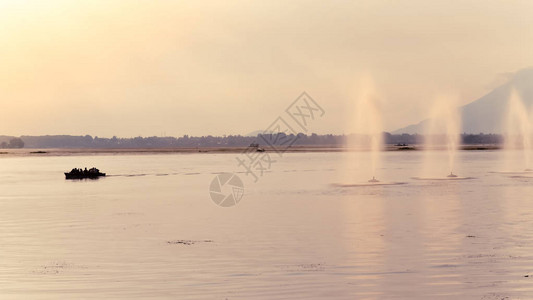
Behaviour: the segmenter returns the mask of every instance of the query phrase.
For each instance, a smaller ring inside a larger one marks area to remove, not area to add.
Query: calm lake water
[[[364,167],[348,164],[344,153],[288,153],[279,158],[257,183],[243,173],[236,173],[245,184],[245,195],[237,206],[227,208],[219,207],[211,201],[208,190],[211,180],[220,172],[239,172],[235,154],[173,154],[50,156],[3,156],[0,160],[0,299],[69,298],[267,299],[533,299],[533,174],[497,172],[522,170],[520,153],[509,154],[510,160],[504,160],[502,152],[466,151],[457,153],[454,172],[469,180],[417,180],[429,156],[419,151],[403,152],[384,152],[377,174],[382,181],[406,183],[401,185],[338,187],[334,183],[362,183],[372,176]],[[66,181],[62,172],[85,166],[96,166],[111,176],[97,180]],[[429,159],[437,163],[447,160],[446,152],[434,151]],[[362,152],[354,154],[366,162],[371,154]],[[445,168],[435,171],[444,177],[450,172]]]

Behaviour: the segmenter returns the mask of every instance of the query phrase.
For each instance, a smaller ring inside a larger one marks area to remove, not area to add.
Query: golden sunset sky
[[[244,134],[266,128],[302,91],[306,91],[320,103],[326,112],[325,117],[312,124],[310,130],[319,133],[346,133],[345,121],[354,115],[350,110],[360,77],[371,77],[382,102],[384,129],[391,130],[419,121],[428,115],[433,97],[443,92],[459,94],[460,105],[473,101],[503,82],[508,74],[533,65],[533,1],[429,1],[425,0],[395,1],[138,1],[131,0],[44,1],[0,0],[0,97],[1,105],[0,134],[14,135],[69,134],[90,134],[104,137],[150,135],[203,135]]]

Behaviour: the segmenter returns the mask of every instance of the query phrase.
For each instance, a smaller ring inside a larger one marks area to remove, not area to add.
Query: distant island
[[[287,140],[293,141],[292,146],[321,146],[342,147],[348,139],[355,135],[309,134],[286,135],[280,132],[274,139],[270,135],[244,136],[240,135],[214,136],[209,135],[205,136],[160,137],[155,136],[147,137],[119,138],[115,136],[110,138],[93,137],[89,135],[80,136],[66,135],[22,136],[18,137],[10,136],[0,136],[0,148],[50,148],[79,149],[83,148],[90,149],[123,149],[146,148],[192,148],[221,147],[247,147],[251,145],[268,146],[265,140],[276,140],[280,144]],[[403,146],[424,144],[424,136],[417,134],[394,134],[383,132],[384,144]],[[500,145],[503,141],[503,136],[498,134],[481,134],[462,134],[462,141],[464,145]]]

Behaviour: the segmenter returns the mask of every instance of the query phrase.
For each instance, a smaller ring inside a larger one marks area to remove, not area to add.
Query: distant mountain
[[[503,124],[507,110],[508,99],[512,88],[515,88],[522,98],[527,108],[531,110],[533,103],[533,68],[528,68],[519,71],[506,83],[480,98],[460,108],[462,121],[462,132],[474,134],[483,133],[494,133],[499,134],[503,133]],[[394,134],[400,134],[404,133],[413,134],[423,134],[429,125],[430,121],[426,119],[417,124],[410,125],[392,132]]]

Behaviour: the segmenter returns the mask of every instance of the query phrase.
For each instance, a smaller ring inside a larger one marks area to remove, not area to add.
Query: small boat
[[[93,168],[89,169],[89,170],[86,168],[82,170],[80,167],[80,169],[76,168],[72,169],[69,173],[65,172],[66,179],[96,179],[100,177],[106,176],[106,174],[101,172],[97,169],[93,167]]]

